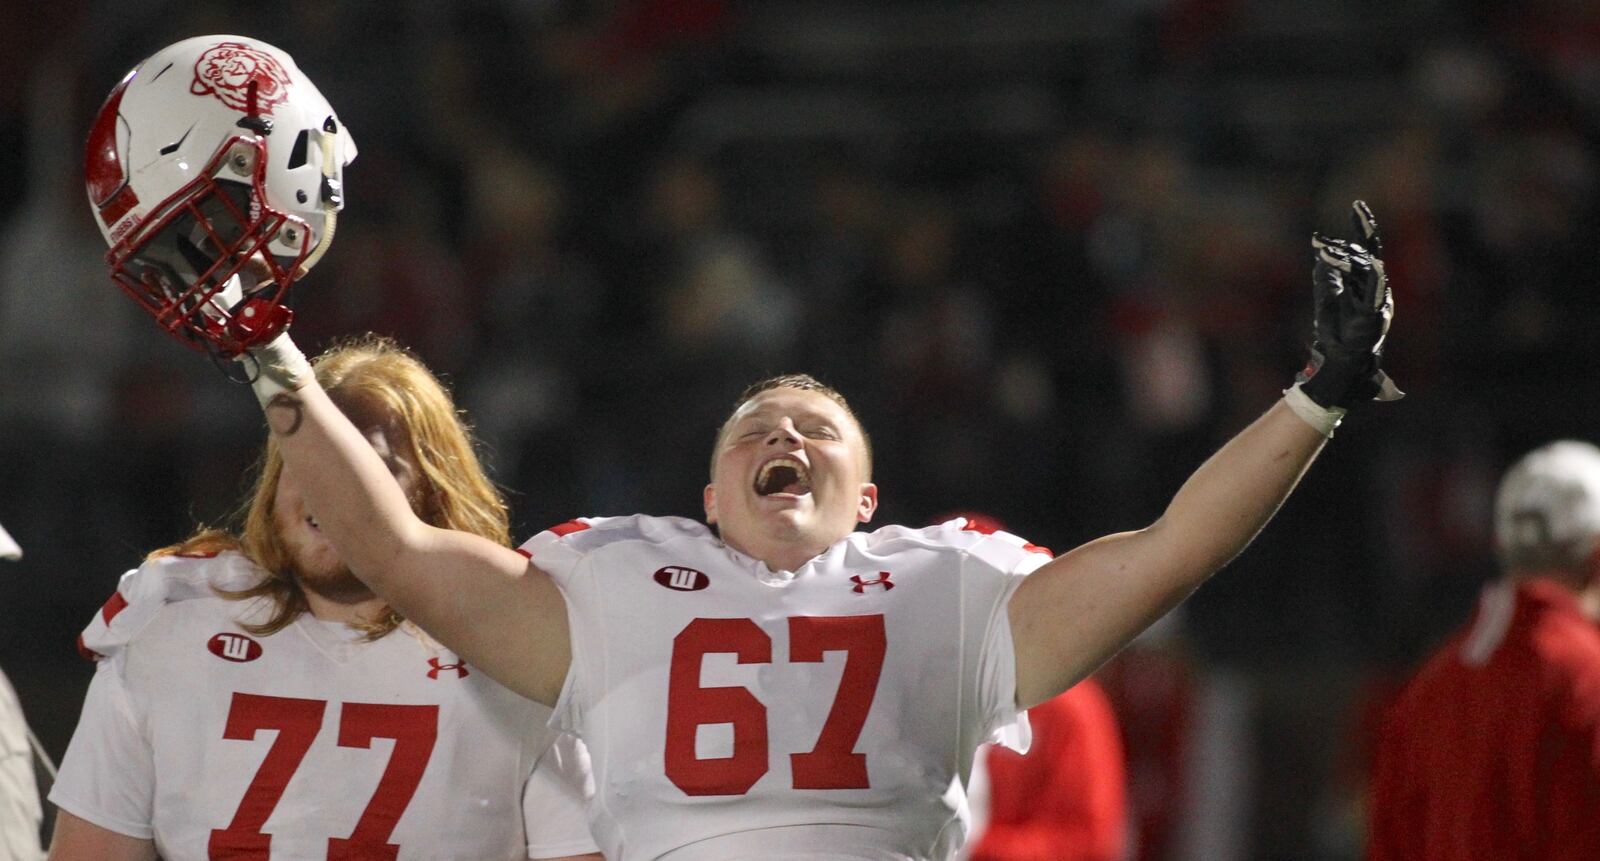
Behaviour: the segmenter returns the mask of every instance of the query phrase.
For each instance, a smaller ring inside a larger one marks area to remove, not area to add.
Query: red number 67
[[[769,769],[766,706],[745,687],[701,687],[701,664],[705,654],[733,653],[740,664],[771,663],[772,639],[749,618],[695,619],[676,636],[671,660],[665,750],[665,775],[689,796],[744,795]],[[886,649],[884,616],[878,615],[788,618],[790,662],[822,662],[825,651],[846,651],[845,669],[831,709],[812,751],[790,755],[794,789],[857,789],[870,787],[865,755],[853,752],[875,696]],[[732,755],[719,758],[698,758],[695,747],[698,726],[731,723],[733,730]]]

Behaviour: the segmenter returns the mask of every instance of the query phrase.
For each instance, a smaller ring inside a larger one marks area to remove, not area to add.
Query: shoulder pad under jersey
[[[208,556],[164,556],[148,560],[139,567],[122,575],[116,590],[91,620],[78,639],[78,650],[89,659],[107,657],[128,644],[168,605],[184,601],[216,597],[218,589],[237,591],[257,585],[264,575],[261,569],[241,554],[232,551]]]
[[[541,551],[558,545],[571,552],[585,554],[606,545],[626,541],[639,541],[658,544],[680,539],[710,538],[712,533],[705,524],[688,518],[633,515],[620,517],[578,518],[542,531],[521,546],[518,551],[531,558]]]
[[[962,517],[958,517],[943,523],[920,528],[886,526],[872,532],[853,534],[850,540],[857,541],[863,549],[873,553],[892,553],[898,545],[947,548],[966,553],[1003,571],[1030,571],[1054,557],[1049,549],[1029,542],[1020,537]]]

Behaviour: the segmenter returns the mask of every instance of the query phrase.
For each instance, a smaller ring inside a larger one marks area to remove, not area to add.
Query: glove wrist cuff
[[[1337,407],[1323,407],[1303,391],[1301,383],[1296,383],[1284,392],[1284,399],[1289,408],[1301,419],[1326,438],[1331,438],[1348,410]]]
[[[1346,411],[1357,404],[1371,399],[1375,386],[1369,381],[1376,370],[1376,357],[1366,356],[1337,356],[1313,357],[1313,364],[1295,379],[1306,395],[1321,408]]]

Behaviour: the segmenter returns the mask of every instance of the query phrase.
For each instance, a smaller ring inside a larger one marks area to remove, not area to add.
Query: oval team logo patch
[[[654,579],[661,586],[678,591],[697,591],[709,587],[709,579],[707,575],[695,569],[678,566],[669,566],[662,568],[655,572]]]
[[[196,95],[212,94],[230,108],[242,112],[249,110],[248,99],[249,84],[256,83],[257,111],[271,115],[273,107],[286,101],[291,80],[283,66],[269,54],[249,45],[233,42],[222,42],[206,50],[196,62],[191,92]]]
[[[208,641],[207,647],[210,652],[225,660],[241,663],[256,660],[263,655],[262,645],[249,637],[234,633],[218,633]]]

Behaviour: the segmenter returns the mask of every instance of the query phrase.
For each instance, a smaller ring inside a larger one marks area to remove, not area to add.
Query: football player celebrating
[[[51,800],[60,808],[51,859],[388,859],[598,857],[583,814],[581,750],[548,727],[550,709],[506,689],[418,630],[353,577],[319,526],[328,511],[309,503],[301,479],[270,440],[238,533],[209,529],[156,553],[128,576],[83,634],[81,645],[100,660]],[[139,66],[113,92],[90,134],[88,182],[119,282],[180,339],[226,357],[288,321],[280,287],[314,263],[332,233],[340,170],[355,150],[326,101],[278,48],[240,37],[206,37],[173,44]],[[420,522],[508,547],[507,508],[485,475],[448,393],[419,361],[387,340],[369,339],[339,346],[317,361],[318,388],[341,410]],[[182,128],[161,125],[182,104]]]
[[[589,746],[597,786],[589,817],[600,847],[613,859],[945,858],[963,839],[961,780],[979,743],[1014,722],[1017,712],[1066,690],[1241,551],[1291,491],[1350,406],[1400,396],[1377,365],[1392,309],[1372,215],[1356,203],[1357,238],[1347,241],[1313,237],[1314,349],[1302,381],[1196,471],[1155,524],[1103,538],[1049,561],[1019,538],[954,521],[934,527],[857,532],[879,505],[868,438],[841,394],[804,375],[777,377],[749,388],[716,435],[704,501],[707,522],[643,516],[575,520],[538,534],[515,553],[493,540],[426,522],[357,426],[344,417],[288,337],[244,320],[255,292],[213,290],[200,329],[229,314],[222,351],[247,350],[260,367],[253,384],[287,468],[341,559],[375,592],[484,673],[555,709],[558,725],[578,733]],[[183,105],[162,105],[162,125],[184,126]]]
[[[779,377],[750,387],[717,433],[704,501],[707,523],[645,516],[575,520],[537,535],[517,555],[476,537],[431,526],[416,517],[380,461],[321,391],[285,334],[259,351],[264,371],[255,384],[271,429],[331,538],[357,575],[439,639],[512,688],[554,706],[561,726],[581,735],[592,754],[598,796],[589,809],[596,839],[612,858],[944,858],[963,838],[961,783],[977,745],[1028,708],[1068,689],[1242,550],[1297,483],[1350,406],[1400,395],[1377,364],[1392,308],[1372,214],[1356,203],[1357,241],[1313,238],[1313,359],[1283,399],[1198,467],[1153,525],[1098,539],[1050,561],[1019,538],[953,521],[933,528],[856,531],[878,508],[869,440],[842,395],[806,376]]]

